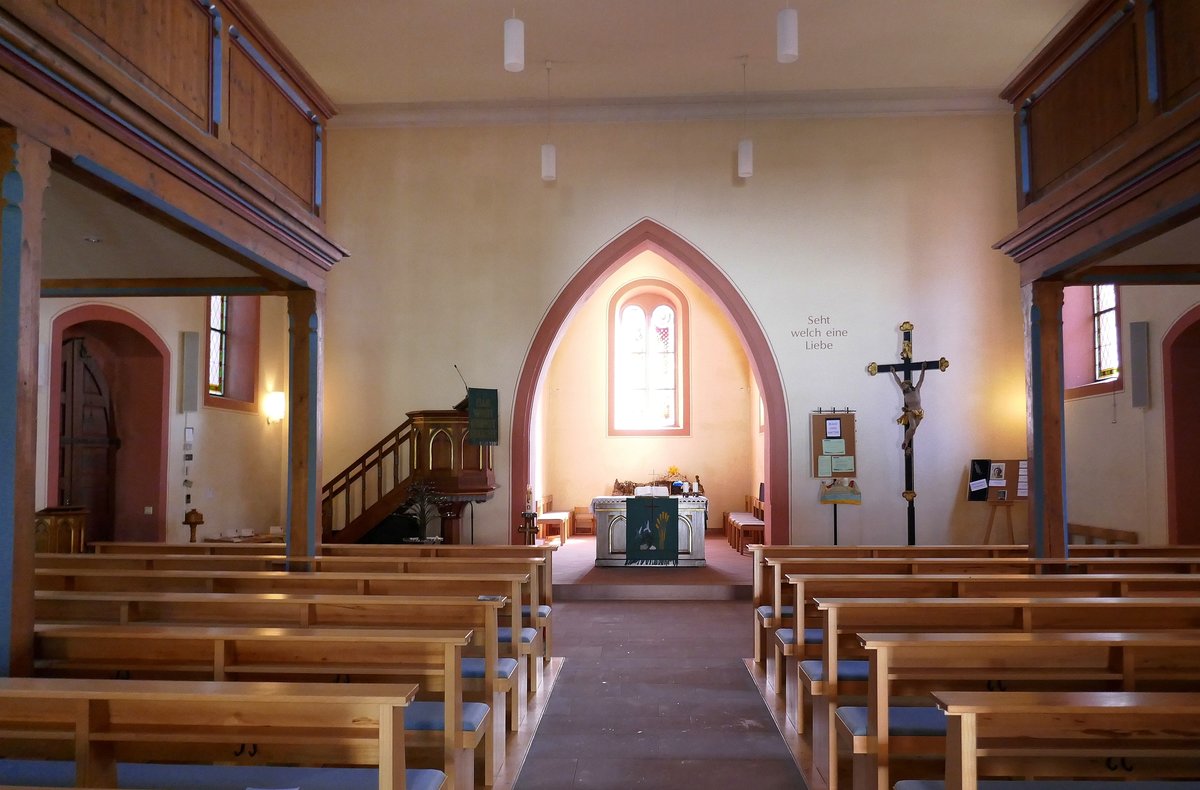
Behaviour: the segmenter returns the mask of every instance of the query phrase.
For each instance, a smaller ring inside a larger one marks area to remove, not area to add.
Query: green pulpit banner
[[[626,499],[626,565],[678,565],[679,551],[678,500],[671,497],[635,497]]]
[[[498,389],[488,389],[468,388],[467,408],[468,414],[468,443],[472,445],[489,445],[493,446],[498,444]]]

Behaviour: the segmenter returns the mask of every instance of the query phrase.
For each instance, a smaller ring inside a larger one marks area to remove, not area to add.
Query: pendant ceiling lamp
[[[551,122],[550,95],[550,77],[551,61],[547,60],[545,65],[546,71],[546,103],[547,123],[546,142],[541,145],[541,177],[544,182],[556,182],[556,149],[554,144],[550,142]]]
[[[507,72],[521,72],[524,68],[524,23],[516,17],[515,8],[513,16],[505,21],[503,30],[504,34],[504,67]]]
[[[743,69],[742,120],[742,138],[738,141],[737,152],[737,176],[744,179],[749,178],[753,175],[753,143],[746,130],[747,79],[746,75],[748,56],[743,56],[741,60]]]
[[[798,11],[790,6],[779,11],[777,18],[777,60],[781,63],[792,63],[798,59],[799,51],[798,28]]]

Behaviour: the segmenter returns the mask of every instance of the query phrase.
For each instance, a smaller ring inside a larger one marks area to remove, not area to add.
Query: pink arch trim
[[[1180,542],[1181,515],[1178,511],[1176,468],[1178,464],[1187,463],[1195,459],[1195,449],[1178,447],[1175,436],[1176,405],[1174,401],[1174,367],[1172,363],[1172,352],[1174,344],[1186,333],[1200,323],[1200,305],[1196,305],[1177,320],[1163,338],[1162,345],[1165,433],[1168,541],[1172,543]]]
[[[153,327],[134,314],[114,306],[101,304],[85,304],[67,310],[53,320],[51,328],[50,372],[48,438],[59,437],[60,425],[61,358],[63,337],[66,330],[81,323],[100,321],[119,324],[130,328],[148,341],[163,359],[160,434],[160,460],[157,511],[161,515],[160,522],[165,525],[167,498],[167,477],[171,356],[169,349]],[[50,447],[47,451],[48,472],[47,483],[48,496],[53,497],[59,482],[56,448]]]
[[[652,250],[685,272],[722,307],[741,338],[762,393],[766,415],[764,476],[766,487],[766,543],[780,544],[789,542],[790,495],[788,461],[788,418],[782,378],[766,337],[753,311],[727,276],[696,247],[672,231],[650,219],[643,219],[607,244],[584,264],[554,301],[538,327],[521,370],[514,397],[510,465],[510,539],[515,544],[522,539],[517,530],[525,504],[525,492],[530,480],[530,441],[534,402],[538,385],[556,343],[576,308],[615,270],[643,251]]]

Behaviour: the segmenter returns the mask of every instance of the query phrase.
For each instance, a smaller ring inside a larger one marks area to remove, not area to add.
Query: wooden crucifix
[[[950,366],[945,356],[935,361],[912,362],[912,333],[914,325],[907,321],[898,326],[902,333],[901,362],[885,364],[870,363],[867,368],[869,375],[874,376],[881,371],[891,373],[903,395],[902,413],[896,422],[904,428],[902,447],[904,454],[905,490],[901,495],[907,502],[908,545],[916,545],[914,464],[913,459],[913,442],[916,429],[924,415],[920,400],[920,391],[927,370],[936,369],[943,372]],[[912,376],[913,370],[920,371],[919,379],[914,386]]]

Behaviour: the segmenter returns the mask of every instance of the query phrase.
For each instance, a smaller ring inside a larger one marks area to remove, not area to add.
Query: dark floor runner
[[[801,789],[805,786],[741,658],[751,650],[752,628],[749,606],[743,602],[674,601],[652,602],[605,601],[555,603],[555,652],[566,657],[515,790],[648,788],[690,790],[752,788],[756,790]]]

